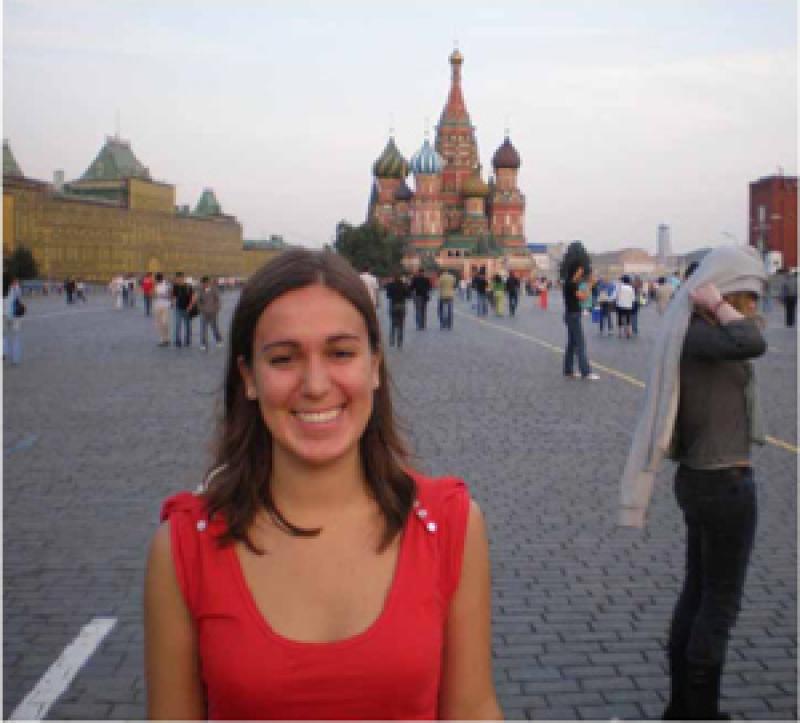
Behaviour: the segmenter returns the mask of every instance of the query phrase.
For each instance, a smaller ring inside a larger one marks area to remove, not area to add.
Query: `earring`
[[[250,388],[249,387],[246,391],[246,395],[247,399],[251,400],[255,400],[256,398],[256,393],[254,389]]]

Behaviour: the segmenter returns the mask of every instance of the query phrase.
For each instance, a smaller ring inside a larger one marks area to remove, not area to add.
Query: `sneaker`
[[[217,348],[219,348],[224,347],[224,342],[220,341],[219,340],[216,344]]]
[[[580,376],[581,376],[579,372],[574,372],[570,373],[564,373],[564,377],[567,378],[580,378]]]
[[[592,372],[582,377],[585,380],[598,380],[601,378],[595,373]]]
[[[199,349],[203,351],[207,351],[207,346],[201,344],[199,348]]]

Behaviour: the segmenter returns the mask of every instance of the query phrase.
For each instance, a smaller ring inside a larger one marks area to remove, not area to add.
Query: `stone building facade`
[[[398,149],[394,139],[390,137],[382,153],[373,165],[373,183],[367,217],[406,241],[405,264],[408,270],[434,263],[470,276],[476,267],[485,266],[489,272],[514,270],[528,276],[534,266],[531,255],[527,248],[524,227],[525,198],[518,186],[518,172],[522,160],[507,135],[491,159],[494,173],[486,183],[483,179],[475,131],[465,104],[462,86],[463,55],[456,49],[450,56],[451,76],[450,90],[436,130],[435,142],[432,146],[427,134],[420,149],[407,162]],[[413,175],[414,190],[405,182],[409,174]]]
[[[770,252],[780,252],[782,259],[782,265],[788,268],[797,268],[798,227],[797,223],[798,189],[798,180],[796,176],[786,176],[779,174],[765,177],[750,183],[749,204],[749,244],[766,254]]]
[[[62,184],[59,178],[52,184],[25,177],[5,141],[3,151],[3,256],[19,245],[31,249],[43,278],[60,279],[71,276],[97,282],[105,282],[115,275],[162,271],[169,275],[179,270],[196,278],[204,275],[246,277],[278,252],[244,245],[241,224],[232,216],[224,214],[212,190],[206,188],[194,209],[175,205],[175,186],[152,180],[149,170],[138,161],[127,142],[116,137],[109,138],[85,173],[74,181]]]

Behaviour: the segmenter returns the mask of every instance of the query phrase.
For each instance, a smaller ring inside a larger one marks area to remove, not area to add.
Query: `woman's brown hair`
[[[368,486],[384,517],[385,529],[379,550],[384,550],[401,530],[410,511],[416,490],[414,481],[404,469],[409,452],[398,431],[390,394],[390,378],[381,349],[379,325],[375,309],[366,286],[351,265],[335,252],[298,249],[286,250],[257,271],[244,286],[231,323],[222,415],[218,427],[214,462],[207,478],[206,498],[210,517],[217,513],[224,515],[228,527],[218,540],[223,546],[240,540],[253,552],[262,553],[253,544],[249,534],[250,527],[259,508],[263,507],[279,527],[294,536],[316,536],[321,530],[296,527],[277,508],[271,493],[272,455],[272,437],[262,418],[258,403],[247,399],[238,361],[241,357],[248,365],[252,364],[255,327],[265,308],[284,293],[319,283],[338,293],[355,307],[364,319],[372,353],[379,355],[379,387],[374,391],[372,412],[359,444],[360,455]]]

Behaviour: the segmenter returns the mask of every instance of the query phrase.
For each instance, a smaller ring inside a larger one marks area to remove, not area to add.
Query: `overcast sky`
[[[795,0],[498,0],[494,2],[326,1],[4,0],[3,131],[25,175],[50,181],[56,168],[72,180],[83,173],[116,126],[154,178],[176,184],[177,202],[195,204],[205,186],[213,187],[224,210],[240,219],[246,239],[281,233],[290,242],[316,246],[331,240],[337,220],[364,221],[373,166],[393,126],[398,147],[407,158],[422,144],[427,119],[434,130],[451,83],[448,58],[456,40],[464,56],[463,87],[485,173],[507,125],[523,161],[518,180],[527,198],[526,233],[529,243],[581,239],[594,251],[637,245],[655,252],[657,224],[669,224],[676,252],[747,236],[749,181],[778,172],[797,175],[797,13]]]

